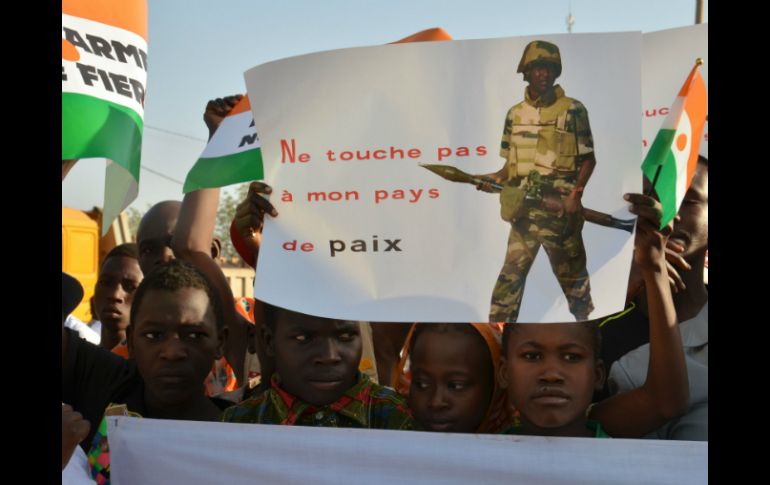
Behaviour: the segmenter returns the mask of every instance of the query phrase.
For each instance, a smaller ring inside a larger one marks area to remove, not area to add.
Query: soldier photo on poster
[[[507,113],[501,142],[500,155],[505,161],[503,167],[495,173],[477,176],[483,180],[478,186],[481,191],[496,192],[491,184],[502,185],[500,192],[501,218],[511,225],[504,262],[493,291],[489,319],[494,322],[517,322],[527,276],[541,245],[545,249],[553,272],[568,302],[569,310],[577,321],[587,320],[594,309],[582,231],[585,220],[580,199],[596,164],[593,148],[594,144],[586,109],[580,101],[566,96],[563,88],[555,82],[562,70],[560,51],[556,44],[536,39],[526,46],[517,69],[527,83],[523,101],[513,106]]]

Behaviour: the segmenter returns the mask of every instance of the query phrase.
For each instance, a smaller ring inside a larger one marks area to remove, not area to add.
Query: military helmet
[[[531,42],[526,46],[517,70],[518,73],[525,73],[533,62],[541,62],[553,64],[555,68],[555,78],[560,76],[562,69],[559,49],[555,44],[545,41],[537,40]]]

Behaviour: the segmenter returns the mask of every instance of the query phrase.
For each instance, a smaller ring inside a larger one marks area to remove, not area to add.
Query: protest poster
[[[540,250],[527,276],[518,322],[573,321],[581,315],[595,317],[622,310],[626,289],[616,281],[627,281],[633,241],[630,229],[634,221],[621,194],[640,190],[641,33],[542,36],[378,46],[325,52],[275,61],[249,70],[245,76],[257,133],[260,137],[266,182],[273,186],[271,201],[281,215],[266,223],[257,271],[255,296],[275,305],[320,316],[369,321],[489,321],[491,298],[506,258],[512,223],[501,218],[500,195],[479,192],[470,184],[450,182],[420,165],[443,164],[476,175],[498,172],[507,162],[499,154],[508,111],[523,100],[526,84],[517,68],[528,43],[542,39],[558,46],[562,69],[556,83],[586,108],[592,147],[582,140],[564,148],[572,156],[593,152],[597,163],[582,193],[582,205],[620,223],[614,228],[586,221],[581,231],[591,288],[582,309],[570,308],[545,252]],[[580,255],[578,242],[568,251]]]

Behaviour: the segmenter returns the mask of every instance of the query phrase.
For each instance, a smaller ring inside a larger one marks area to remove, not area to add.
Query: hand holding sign
[[[272,192],[272,188],[268,185],[261,182],[251,182],[246,198],[237,206],[235,217],[233,221],[233,227],[240,237],[246,250],[252,253],[254,264],[256,261],[262,239],[262,232],[265,214],[269,214],[273,217],[277,217],[278,213],[271,203],[262,194],[269,196]],[[240,254],[246,259],[251,260],[248,255]]]
[[[424,164],[437,163],[472,176],[474,188],[501,168],[501,155],[490,147],[501,146],[500,123],[528,87],[520,75],[513,76],[510,67],[531,39],[513,38],[358,48],[306,55],[271,62],[248,71],[245,76],[256,131],[259,135],[266,179],[274,190],[270,201],[282,216],[265,224],[254,292],[263,301],[295,311],[331,318],[384,321],[482,321],[489,317],[490,301],[509,243],[510,222],[501,222],[499,197],[483,197],[465,184],[444,182]],[[640,38],[616,33],[610,43],[603,37],[556,39],[568,59],[577,59],[573,72],[589,73],[606,66],[597,62],[599,56],[623,58],[598,86],[590,75],[569,83],[571,91],[592,107],[592,132],[603,160],[624,161],[602,164],[591,177],[592,184],[614,189],[586,193],[581,204],[601,211],[602,221],[627,214],[620,194],[637,189],[639,181],[634,161],[638,158],[638,146],[640,91],[638,73],[630,69],[639,53]],[[582,233],[588,242],[587,269],[598,273],[592,295],[597,314],[613,312],[626,291],[612,282],[614,273],[627,270],[633,241],[628,232],[608,229],[606,224],[588,224]],[[564,321],[574,315],[544,250],[526,278],[532,295],[520,313],[521,321]],[[571,163],[588,142],[564,134],[585,131],[567,115],[548,139],[555,146],[534,159],[555,164],[563,171],[576,172]],[[558,193],[559,211],[564,211],[562,201],[574,187],[581,188],[586,184],[556,185],[553,191],[540,190],[546,203]],[[505,170],[505,181],[528,167],[522,151],[520,171]],[[313,79],[314,90],[307,90],[307,79]]]

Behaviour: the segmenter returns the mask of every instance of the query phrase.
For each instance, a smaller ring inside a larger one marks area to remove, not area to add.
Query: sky
[[[148,206],[163,200],[182,198],[182,182],[205,146],[208,133],[201,117],[208,99],[246,92],[242,73],[251,67],[282,58],[327,50],[389,43],[428,28],[441,27],[457,40],[567,33],[566,19],[570,9],[574,18],[572,33],[636,31],[648,32],[691,25],[695,17],[695,0],[545,0],[524,2],[519,0],[285,0],[278,2],[274,0],[149,0],[149,23],[148,74],[139,194],[131,206],[144,212]],[[62,184],[62,206],[88,210],[103,203],[105,159],[88,159],[79,161]],[[704,4],[704,21],[708,22],[708,0]]]

